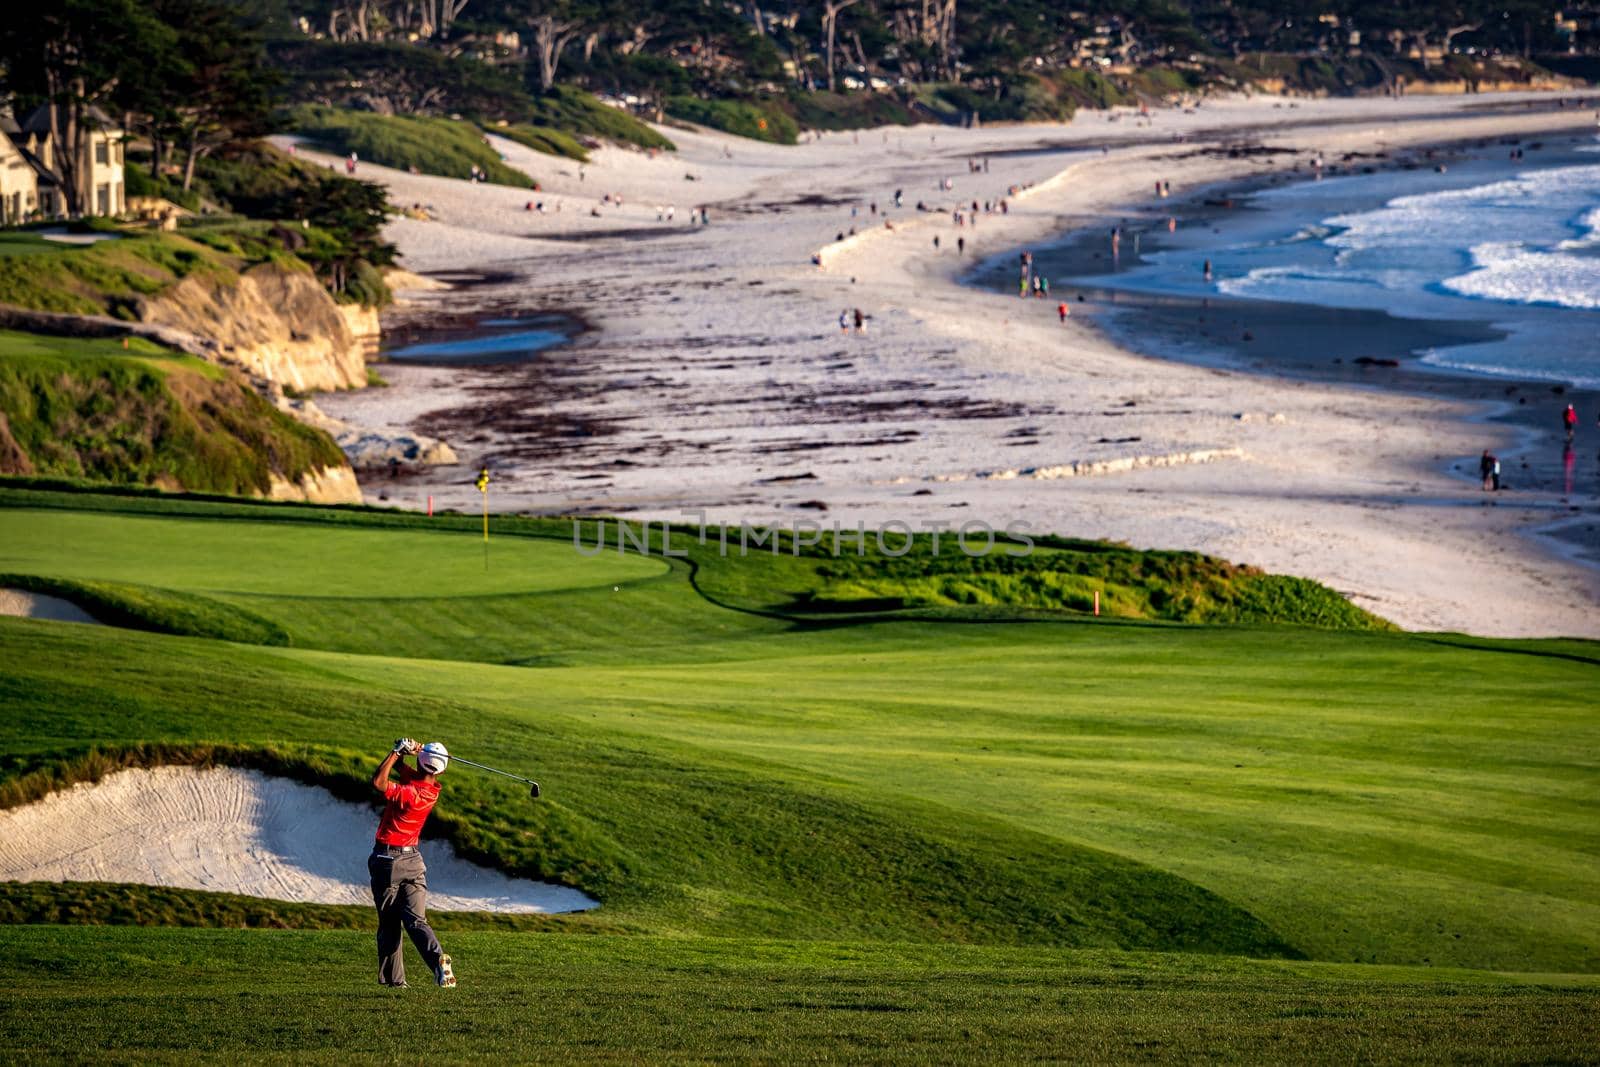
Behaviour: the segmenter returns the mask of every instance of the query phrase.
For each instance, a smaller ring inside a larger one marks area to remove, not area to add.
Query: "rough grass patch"
[[[505,164],[484,139],[482,131],[472,123],[441,118],[378,115],[319,106],[303,106],[293,111],[289,121],[296,132],[339,156],[354,153],[361,160],[401,170],[415,169],[422,173],[461,179],[471,178],[473,164],[486,172],[493,183],[530,189],[534,181],[528,175]]]

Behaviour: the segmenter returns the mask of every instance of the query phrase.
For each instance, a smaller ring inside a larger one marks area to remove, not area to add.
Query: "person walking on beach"
[[[418,846],[420,833],[440,794],[438,777],[448,766],[448,751],[438,741],[423,745],[404,737],[395,744],[372,778],[372,785],[386,800],[368,865],[374,903],[378,913],[377,947],[380,985],[406,987],[402,933],[408,935],[442,988],[456,987],[451,957],[444,953],[426,917],[426,868]],[[418,768],[413,770],[402,761],[413,754]]]
[[[957,245],[958,249],[958,255],[964,255],[965,241],[965,237],[958,237]]]
[[[850,330],[850,315],[849,308],[841,311],[839,318],[839,324],[842,334],[848,334]]]
[[[865,334],[865,317],[860,309],[856,308],[853,312],[854,329],[857,334]]]
[[[1060,323],[1064,325],[1070,314],[1070,310],[1068,306],[1065,302],[1059,302],[1057,310]]]
[[[1565,432],[1565,438],[1568,443],[1572,442],[1577,424],[1579,420],[1573,404],[1569,403],[1563,412],[1562,419]]]
[[[1480,475],[1483,491],[1489,491],[1493,488],[1498,488],[1494,475],[1499,461],[1485,448],[1480,459]]]

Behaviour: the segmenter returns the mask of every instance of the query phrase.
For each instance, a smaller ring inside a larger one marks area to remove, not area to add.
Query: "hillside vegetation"
[[[288,272],[337,275],[339,300],[380,306],[391,298],[373,264],[330,231],[296,221],[292,229],[264,220],[202,219],[176,233],[104,229],[105,239],[85,245],[46,241],[24,233],[0,243],[0,304],[41,311],[109,316],[130,321],[139,320],[142,302],[156,298],[192,274],[226,286],[234,284],[242,271],[260,264],[271,264]]]
[[[292,100],[387,114],[460,115],[482,123],[533,124],[561,133],[653,147],[640,139],[587,128],[570,114],[549,114],[550,100],[586,91],[629,100],[639,114],[697,122],[755,138],[790,143],[784,127],[835,129],[916,122],[1060,121],[1080,107],[1102,107],[1214,92],[1382,93],[1403,84],[1524,84],[1551,77],[1534,57],[1570,65],[1569,46],[1592,47],[1592,30],[1573,40],[1558,35],[1559,6],[1532,0],[1391,5],[1332,3],[1311,16],[1277,0],[1202,5],[1105,0],[1070,7],[1033,0],[966,0],[920,5],[879,0],[839,5],[710,4],[660,0],[631,5],[553,2],[531,9],[477,1],[456,23],[418,17],[419,7],[396,0],[371,0],[362,18],[313,0],[290,0],[312,30],[285,34],[269,50]]]
[[[151,297],[192,274],[208,274],[219,279],[234,278],[245,261],[204,245],[188,237],[169,233],[122,234],[112,231],[106,239],[85,246],[41,241],[51,247],[44,249],[12,241],[0,246],[0,303],[42,311],[107,315],[127,319],[136,318],[135,305],[142,299]],[[293,267],[291,257],[282,257],[282,261]]]
[[[138,338],[83,340],[0,331],[0,474],[66,477],[110,483],[246,495],[267,493],[274,475],[294,483],[306,474],[344,465],[343,455],[328,436],[279,412],[235,373]]]
[[[534,180],[521,171],[506,165],[484,139],[481,129],[470,123],[442,118],[379,115],[312,106],[296,109],[289,121],[294,130],[324,150],[343,156],[355,153],[360,160],[403,170],[414,169],[422,173],[464,179],[471,177],[474,165],[484,172],[492,183],[530,189]]]

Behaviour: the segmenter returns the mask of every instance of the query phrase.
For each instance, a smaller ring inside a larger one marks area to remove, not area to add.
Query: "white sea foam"
[[[1461,295],[1510,303],[1543,304],[1582,309],[1600,309],[1600,258],[1533,249],[1516,242],[1492,242],[1474,246],[1472,250],[1474,269],[1468,273],[1444,280],[1443,287]]]
[[[1149,257],[1149,267],[1115,275],[1113,285],[1383,312],[1407,319],[1469,322],[1488,325],[1505,336],[1443,347],[1423,358],[1438,366],[1578,383],[1600,380],[1600,352],[1593,343],[1600,306],[1600,161],[1574,163],[1571,156],[1542,169],[1492,170],[1493,164],[1442,175],[1391,172],[1285,186],[1254,198],[1263,211],[1250,220],[1218,230],[1226,237],[1197,239]]]
[[[1560,242],[1556,247],[1566,250],[1592,248],[1600,245],[1600,206],[1583,214],[1577,222],[1582,232],[1579,237]]]
[[[1521,304],[1542,304],[1584,309],[1600,308],[1600,259],[1568,254],[1600,246],[1600,165],[1578,165],[1532,171],[1482,185],[1396,198],[1379,210],[1336,216],[1326,222],[1340,229],[1326,239],[1340,266],[1359,273],[1374,274],[1372,259],[1402,257],[1429,251],[1466,253],[1470,270],[1420,279],[1390,270],[1386,272],[1389,283],[1435,285],[1447,292],[1476,299]]]

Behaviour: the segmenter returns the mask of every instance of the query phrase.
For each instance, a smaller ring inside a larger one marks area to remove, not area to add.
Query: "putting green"
[[[576,589],[654,578],[668,569],[661,560],[612,552],[586,559],[567,542],[491,536],[486,568],[482,535],[457,531],[425,532],[307,525],[288,522],[216,522],[83,512],[0,509],[0,571],[85,580],[124,582],[189,592],[270,594],[285,597],[352,598],[463,597]]]

